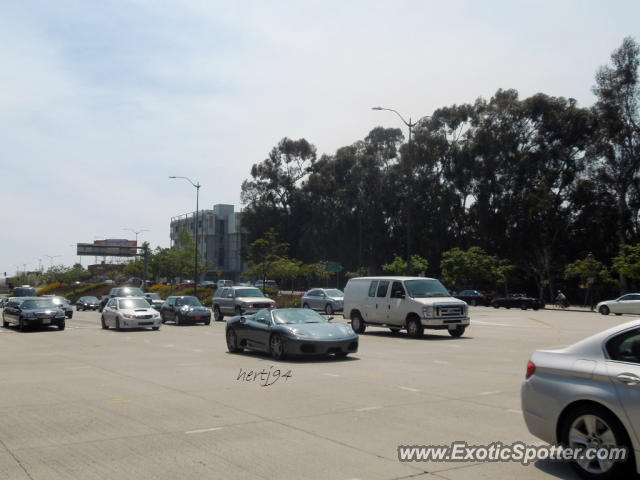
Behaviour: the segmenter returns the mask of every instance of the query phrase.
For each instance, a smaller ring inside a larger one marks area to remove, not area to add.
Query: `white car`
[[[406,328],[408,335],[413,338],[421,338],[425,329],[447,330],[452,337],[460,337],[469,325],[468,306],[464,301],[452,297],[446,289],[437,279],[418,277],[363,277],[349,279],[344,291],[343,316],[350,319],[353,330],[357,333],[364,333],[367,325],[389,328],[394,333]]]
[[[142,297],[114,297],[109,300],[102,311],[101,320],[102,328],[106,329],[113,327],[117,330],[124,328],[133,328],[150,327],[154,330],[159,330],[161,323],[161,318],[160,313],[151,307],[146,299]]]
[[[625,314],[640,314],[640,293],[628,293],[614,300],[603,301],[597,304],[596,309],[600,314],[607,315],[612,312],[617,315]]]

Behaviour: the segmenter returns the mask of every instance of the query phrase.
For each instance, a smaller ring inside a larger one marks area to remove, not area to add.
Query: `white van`
[[[417,338],[422,337],[424,329],[447,330],[452,337],[460,337],[470,323],[468,315],[468,305],[463,301],[452,297],[444,286],[436,279],[420,277],[363,277],[350,279],[344,290],[343,317],[351,319],[351,326],[356,333],[363,333],[367,325],[386,327],[396,332],[405,327],[410,337]]]

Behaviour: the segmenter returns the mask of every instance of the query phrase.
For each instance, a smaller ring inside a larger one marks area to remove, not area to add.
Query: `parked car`
[[[54,303],[52,298],[40,297],[20,297],[16,298],[10,298],[3,311],[3,326],[7,327],[12,324],[18,325],[20,330],[24,330],[28,326],[42,326],[57,325],[60,330],[65,330],[65,312]]]
[[[640,467],[640,393],[640,320],[635,320],[606,330],[568,347],[557,350],[538,350],[531,357],[527,365],[526,378],[521,389],[522,410],[526,425],[532,434],[550,444],[558,444],[585,449],[592,447],[609,449],[619,447],[626,447],[630,460],[625,462],[582,459],[572,462],[572,467],[585,478],[621,479],[632,478],[630,471],[633,463]]]
[[[15,287],[12,291],[12,296],[15,297],[36,297],[37,295],[36,289],[34,287],[27,285],[22,285],[24,286]]]
[[[179,325],[188,322],[194,323],[201,322],[209,326],[211,319],[211,314],[210,310],[202,305],[197,297],[193,296],[169,296],[162,306],[160,312],[163,324],[167,321],[174,321],[175,325]]]
[[[113,326],[117,331],[123,328],[131,328],[150,327],[154,330],[159,330],[161,323],[160,313],[153,309],[144,297],[141,296],[137,297],[118,297],[110,298],[102,312],[101,319],[102,329],[108,329]]]
[[[56,304],[60,309],[64,310],[66,318],[71,319],[73,315],[73,308],[70,302],[67,298],[61,296],[45,295],[44,298],[51,298],[54,304]]]
[[[301,304],[303,308],[309,308],[316,310],[324,311],[327,315],[331,315],[335,312],[343,311],[343,300],[344,294],[341,290],[335,289],[330,289],[316,288],[310,290],[305,293],[301,300]]]
[[[223,320],[225,315],[234,315],[251,314],[266,308],[273,308],[277,305],[275,301],[265,296],[261,290],[255,287],[225,287],[217,290],[213,300],[213,305],[214,317],[217,322]]]
[[[420,277],[362,277],[349,279],[344,292],[344,317],[351,319],[351,325],[356,333],[364,333],[367,325],[389,328],[394,333],[406,328],[408,335],[413,338],[421,337],[425,329],[447,330],[452,337],[460,337],[469,325],[468,306],[465,302],[450,296],[447,290],[437,279]]]
[[[233,281],[232,280],[228,280],[222,279],[216,282],[217,288],[230,287],[234,285]]]
[[[544,307],[545,305],[540,299],[529,297],[525,295],[513,295],[515,296],[497,298],[491,301],[491,305],[495,308],[503,307],[508,309],[513,308],[520,308],[524,310],[531,308],[537,310]]]
[[[493,298],[493,297],[487,294],[477,290],[463,290],[458,293],[453,294],[454,297],[464,301],[468,304],[472,306],[481,305],[489,307]]]
[[[320,355],[333,354],[338,357],[344,357],[351,353],[357,352],[358,346],[358,336],[349,326],[342,323],[332,323],[324,317],[312,310],[299,308],[289,309],[263,309],[252,315],[246,316],[236,316],[228,320],[226,326],[226,337],[228,350],[232,353],[240,352],[244,349],[263,351],[271,354],[274,359],[279,360],[287,356]]]
[[[209,288],[213,288],[213,289],[217,288],[217,286],[216,282],[208,280],[205,280],[198,283],[198,287]]]
[[[193,287],[195,283],[193,280],[184,280],[176,286],[180,287]]]
[[[106,304],[110,298],[121,297],[144,297],[144,294],[141,289],[136,287],[125,286],[123,287],[117,287],[111,288],[108,296],[103,296],[101,300],[99,311],[102,312]]]
[[[622,315],[623,313],[632,314],[640,314],[640,293],[628,293],[614,300],[604,301],[597,304],[596,309],[599,312],[604,315],[608,315],[609,313],[613,313],[617,315]]]
[[[4,308],[4,307],[8,300],[8,297],[0,297],[0,308]]]
[[[162,299],[158,293],[152,293],[148,292],[144,294],[144,296],[152,307],[157,311],[161,311],[162,305],[166,302]]]
[[[76,311],[85,310],[98,310],[100,307],[100,301],[97,297],[93,296],[84,296],[79,298],[76,302]]]
[[[279,288],[278,283],[273,280],[268,280],[264,281],[262,280],[257,280],[254,285],[256,288],[263,289],[278,290]]]

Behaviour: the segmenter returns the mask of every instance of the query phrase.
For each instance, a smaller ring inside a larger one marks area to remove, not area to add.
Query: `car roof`
[[[395,280],[399,281],[414,280],[438,280],[431,277],[425,277],[403,276],[371,276],[369,277],[356,277],[350,280]]]

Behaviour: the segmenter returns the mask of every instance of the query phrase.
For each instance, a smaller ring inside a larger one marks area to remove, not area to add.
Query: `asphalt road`
[[[363,479],[577,479],[567,465],[545,460],[526,466],[515,463],[400,463],[397,457],[398,445],[440,445],[458,441],[479,444],[524,442],[541,443],[526,430],[520,409],[519,391],[529,356],[537,348],[563,346],[631,318],[572,311],[526,311],[471,307],[472,325],[460,340],[438,331],[418,341],[374,327],[361,336],[359,353],[343,360],[330,358],[276,362],[262,354],[228,354],[224,338],[224,323],[192,326],[165,325],[158,331],[101,331],[98,312],[75,312],[64,332],[53,328],[22,333],[13,328],[0,328],[0,479],[84,480],[99,479]],[[268,382],[273,382],[279,369],[281,377],[269,386],[239,374],[264,370],[271,373]]]

